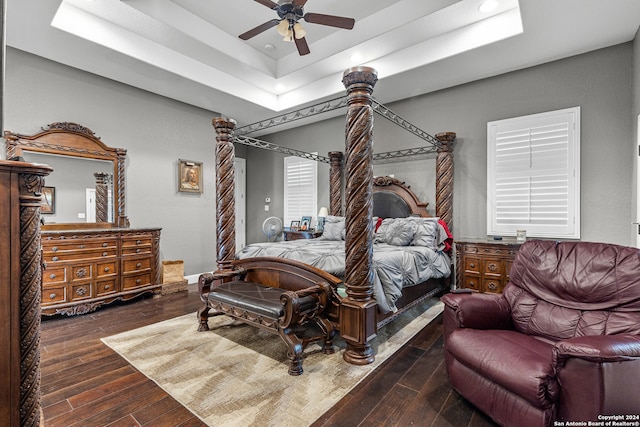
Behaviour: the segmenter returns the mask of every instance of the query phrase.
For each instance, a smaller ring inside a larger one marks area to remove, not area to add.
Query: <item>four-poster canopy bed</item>
[[[375,234],[373,223],[374,194],[391,194],[403,200],[409,210],[403,216],[427,216],[425,203],[420,203],[410,189],[397,180],[381,178],[373,179],[373,113],[382,111],[383,116],[417,135],[423,132],[372,100],[372,92],[377,80],[377,72],[370,67],[355,67],[344,72],[343,81],[347,91],[347,113],[345,135],[345,153],[329,152],[330,174],[330,215],[338,217],[343,215],[342,181],[345,185],[344,204],[344,275],[339,279],[315,267],[301,263],[306,279],[319,285],[329,283],[329,296],[319,289],[312,309],[299,313],[299,326],[321,317],[320,327],[324,333],[325,345],[331,341],[333,330],[338,331],[348,345],[342,357],[349,363],[362,365],[375,361],[371,343],[377,332],[377,328],[390,321],[407,308],[446,289],[450,283],[447,277],[434,278],[404,289],[392,312],[382,313],[374,296],[373,245]],[[216,131],[217,247],[217,272],[200,276],[199,285],[203,307],[199,310],[200,330],[208,330],[207,320],[211,309],[217,314],[229,314],[248,323],[278,332],[289,346],[290,374],[301,374],[301,347],[305,344],[291,333],[291,325],[276,325],[277,321],[265,319],[240,302],[236,305],[227,299],[223,304],[214,294],[217,287],[232,280],[257,282],[280,288],[285,292],[299,292],[299,285],[287,290],[287,283],[293,277],[287,266],[291,261],[283,260],[281,270],[268,278],[254,271],[248,273],[239,265],[248,260],[255,265],[261,259],[251,257],[246,260],[235,260],[234,142],[235,121],[227,118],[215,118],[212,123]],[[436,216],[451,227],[453,184],[453,157],[452,146],[456,134],[447,132],[436,135],[432,152],[436,150]],[[235,137],[236,142],[251,139],[240,135]],[[327,318],[331,327],[322,326]],[[284,312],[292,309],[284,303]],[[388,157],[405,153],[383,154]]]

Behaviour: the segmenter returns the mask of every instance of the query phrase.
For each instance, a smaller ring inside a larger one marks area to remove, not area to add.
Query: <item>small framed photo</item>
[[[300,228],[300,221],[294,220],[292,220],[290,226],[290,230],[295,231],[299,230]]]
[[[303,216],[301,220],[300,229],[300,230],[305,231],[310,230],[311,222],[311,216]]]
[[[203,189],[202,163],[183,159],[179,159],[178,164],[178,192],[197,193],[202,193]]]
[[[55,214],[55,187],[49,187],[45,186],[42,188],[41,199],[40,212],[44,214]]]

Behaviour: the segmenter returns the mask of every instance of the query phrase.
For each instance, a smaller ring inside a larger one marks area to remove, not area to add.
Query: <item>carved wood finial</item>
[[[218,117],[213,119],[212,123],[216,131],[216,198],[217,240],[216,244],[217,260],[217,269],[221,271],[231,269],[231,263],[235,256],[235,172],[234,168],[235,150],[232,140],[232,133],[237,121],[229,118]]]

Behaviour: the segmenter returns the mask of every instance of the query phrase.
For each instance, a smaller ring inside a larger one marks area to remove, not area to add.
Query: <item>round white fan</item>
[[[281,219],[277,217],[269,217],[263,222],[262,229],[263,233],[266,235],[269,242],[273,239],[277,239],[282,233],[283,229],[283,225]]]

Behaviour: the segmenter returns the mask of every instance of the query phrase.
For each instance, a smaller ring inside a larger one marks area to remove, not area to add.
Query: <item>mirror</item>
[[[44,224],[43,229],[99,228],[128,227],[130,223],[124,213],[124,204],[125,187],[124,166],[127,150],[108,147],[88,128],[78,124],[67,122],[49,124],[42,132],[31,136],[5,131],[7,158],[21,157],[27,162],[44,163],[53,167],[54,171],[46,180],[46,206],[42,209]]]

